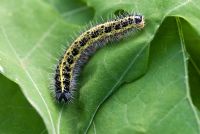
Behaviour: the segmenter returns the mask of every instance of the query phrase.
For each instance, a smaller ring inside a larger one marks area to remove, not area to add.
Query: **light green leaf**
[[[117,91],[115,95],[111,96],[106,103],[103,108],[100,109],[96,115],[92,125],[90,133],[95,133],[95,131],[99,133],[144,133],[157,134],[162,133],[166,134],[173,133],[171,134],[179,133],[183,134],[194,133],[199,133],[199,120],[197,112],[192,103],[188,88],[187,65],[187,60],[185,56],[184,44],[183,43],[180,34],[182,32],[180,28],[180,24],[175,19],[171,18],[166,20],[156,35],[156,37],[151,44],[150,54],[149,61],[149,67],[148,71],[145,76],[134,82],[125,84]]]
[[[200,76],[197,72],[199,71],[199,58],[192,58],[197,68],[193,68],[195,74],[188,75],[190,68],[188,70],[188,60],[192,57],[199,57],[200,53],[199,40],[196,45],[192,45],[193,41],[191,34],[187,34],[187,28],[190,27],[192,33],[199,39],[200,31],[200,21],[199,6],[200,2],[196,0],[182,1],[184,0],[172,1],[145,1],[117,0],[102,1],[98,0],[72,1],[58,1],[54,0],[50,1],[28,0],[28,1],[0,0],[0,67],[1,73],[19,85],[26,98],[37,111],[43,120],[49,133],[53,134],[93,133],[178,133],[193,134],[200,133],[200,121],[198,115],[199,111],[193,106],[192,98],[195,102],[195,106],[199,106],[199,101],[190,97],[190,87],[193,93],[199,89],[199,85],[195,84],[195,88],[191,88],[191,77],[198,81]],[[117,10],[134,11],[139,12],[145,16],[146,25],[143,31],[138,31],[135,35],[116,43],[112,43],[98,51],[90,60],[83,69],[79,81],[79,86],[74,103],[65,105],[57,104],[51,96],[49,87],[52,76],[48,74],[54,73],[52,67],[57,64],[57,60],[63,53],[62,47],[66,48],[71,40],[71,36],[81,28],[87,22],[97,20],[102,16],[107,17],[114,14]],[[199,94],[194,96],[198,98]],[[170,19],[165,19],[170,16]],[[32,122],[35,127],[37,126]]]

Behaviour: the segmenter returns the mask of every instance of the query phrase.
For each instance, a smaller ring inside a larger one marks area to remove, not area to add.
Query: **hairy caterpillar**
[[[138,29],[142,29],[144,26],[144,17],[141,15],[137,15],[125,14],[127,15],[123,15],[119,16],[112,20],[106,22],[102,24],[99,24],[82,33],[70,46],[64,53],[64,54],[59,61],[59,62],[56,68],[54,78],[54,87],[56,100],[60,102],[64,101],[65,102],[69,102],[72,100],[73,96],[73,92],[75,91],[77,84],[76,79],[80,72],[80,70],[84,63],[88,60],[89,56],[93,54],[97,49],[103,46],[110,41],[115,41],[120,39],[124,37],[129,33],[137,30]]]

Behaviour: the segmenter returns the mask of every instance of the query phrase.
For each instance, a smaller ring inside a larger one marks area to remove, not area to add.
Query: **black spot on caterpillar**
[[[115,41],[120,39],[124,37],[128,34],[138,29],[142,29],[144,26],[144,17],[141,15],[137,15],[125,14],[117,17],[112,20],[106,22],[101,24],[99,24],[82,33],[70,46],[64,53],[64,54],[61,59],[60,59],[55,71],[54,80],[54,87],[56,100],[59,102],[69,102],[72,100],[73,96],[73,92],[75,91],[77,84],[76,80],[80,72],[81,67],[86,63],[89,57],[99,48],[103,46],[110,41]]]

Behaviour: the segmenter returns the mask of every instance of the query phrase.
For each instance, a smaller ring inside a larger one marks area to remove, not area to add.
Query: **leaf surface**
[[[198,84],[200,75],[195,72],[199,72],[199,58],[192,58],[197,68],[193,68],[195,75],[189,75],[190,69],[190,65],[188,69],[188,60],[192,57],[200,57],[199,41],[193,46],[192,35],[187,32],[189,27],[197,40],[200,34],[200,23],[199,7],[197,6],[200,2],[196,0],[182,1],[184,0],[172,1],[149,1],[111,0],[107,1],[93,0],[89,0],[82,2],[76,0],[76,4],[71,1],[47,1],[31,0],[27,1],[1,0],[0,3],[0,67],[1,73],[19,85],[25,97],[36,110],[42,118],[49,133],[55,134],[74,133],[128,133],[132,132],[137,133],[189,133],[193,134],[200,133],[200,121],[198,116],[199,112],[195,106],[199,106],[198,94],[190,96],[190,92],[194,93],[199,91],[199,87],[197,83],[193,89],[191,79],[193,77]],[[114,14],[117,10],[133,11],[137,11],[144,15],[146,24],[144,30],[139,31],[134,35],[119,42],[110,44],[97,52],[89,61],[82,70],[79,80],[79,86],[74,103],[67,105],[63,105],[57,104],[51,96],[49,85],[53,76],[48,74],[54,73],[52,67],[57,64],[56,60],[61,56],[63,52],[62,48],[68,47],[70,42],[74,32],[78,32],[86,22],[98,20],[102,15],[105,18]],[[88,10],[76,10],[76,9],[86,8]],[[67,13],[67,17],[62,15]]]

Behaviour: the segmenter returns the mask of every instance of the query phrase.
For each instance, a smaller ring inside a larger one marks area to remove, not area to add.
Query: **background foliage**
[[[155,1],[135,0],[110,0],[108,1],[96,0],[18,0],[0,0],[0,84],[1,93],[0,124],[0,133],[49,133],[53,134],[76,133],[130,133],[159,134],[161,133],[200,134],[200,96],[200,18],[200,8],[196,5],[200,5],[200,0]],[[79,90],[73,103],[68,105],[57,104],[50,95],[49,86],[53,66],[62,53],[62,49],[68,46],[72,36],[90,22],[94,22],[101,17],[106,18],[119,10],[132,11],[138,11],[145,16],[146,26],[143,30],[125,40],[107,46],[98,51],[90,60],[81,73],[79,84]]]

